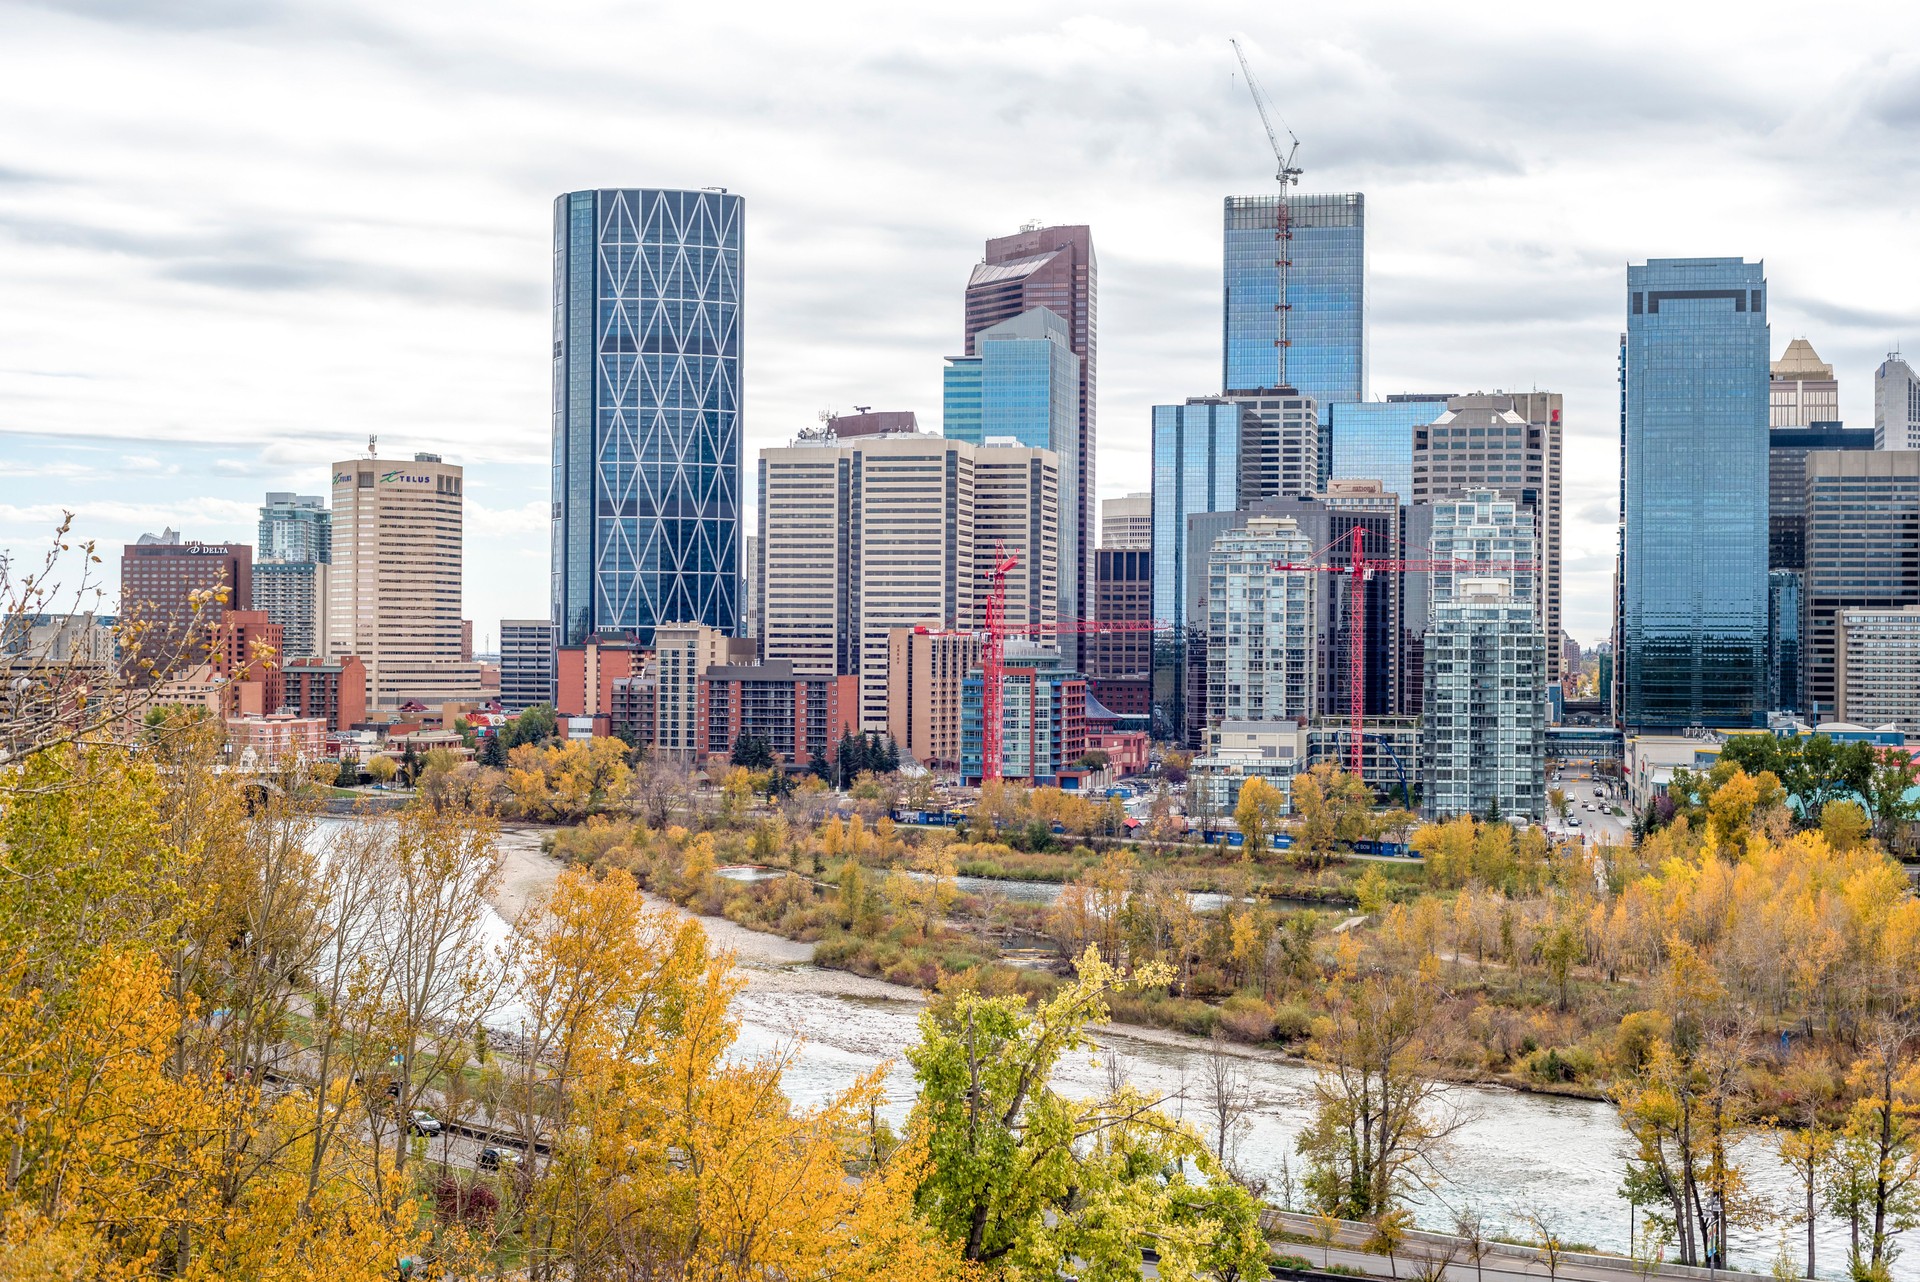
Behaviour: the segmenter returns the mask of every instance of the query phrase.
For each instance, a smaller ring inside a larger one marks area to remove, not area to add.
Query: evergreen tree
[[[730,759],[731,764],[754,770],[772,769],[775,763],[770,743],[765,739],[743,731],[736,739],[732,747]]]
[[[818,752],[813,752],[808,763],[808,771],[825,782],[831,783],[833,776],[832,766],[826,758]]]
[[[488,736],[480,753],[480,761],[482,765],[495,768],[505,768],[507,764],[507,753],[503,742],[504,728]]]
[[[341,788],[352,788],[357,786],[359,782],[359,774],[357,762],[350,758],[343,757],[340,761],[335,786]]]
[[[846,729],[843,733],[836,755],[836,776],[832,783],[838,788],[845,788],[863,767],[864,758],[863,741],[853,735],[852,730]]]

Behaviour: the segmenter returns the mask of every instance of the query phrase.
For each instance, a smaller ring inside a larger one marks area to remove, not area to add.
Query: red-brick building
[[[299,716],[322,719],[331,731],[340,734],[367,720],[367,684],[364,664],[356,656],[338,656],[327,660],[314,658],[292,660],[284,670],[284,706]]]
[[[767,741],[776,757],[788,767],[805,767],[814,755],[827,759],[844,732],[853,729],[857,718],[858,677],[794,676],[791,663],[783,660],[750,666],[709,666],[701,684],[701,720],[706,728],[706,756],[730,754],[735,741],[745,734]]]
[[[177,533],[169,529],[160,535],[144,534],[137,543],[122,546],[120,624],[131,631],[123,642],[128,670],[138,679],[148,671],[140,662],[150,658],[159,673],[188,668],[207,658],[219,622],[229,610],[250,611],[252,604],[252,546],[182,541]],[[226,589],[224,601],[209,598],[196,612],[192,594]]]
[[[284,704],[283,654],[283,626],[271,622],[268,612],[245,609],[227,609],[214,630],[208,657],[216,672],[230,681],[231,715],[256,716],[279,712]]]

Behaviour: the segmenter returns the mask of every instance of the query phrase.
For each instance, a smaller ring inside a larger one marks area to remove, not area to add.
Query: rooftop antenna
[[[377,435],[370,434],[368,440],[368,451],[370,459],[377,457]]]
[[[1254,77],[1239,41],[1235,38],[1229,38],[1271,147],[1276,163],[1276,180],[1280,187],[1275,216],[1275,240],[1276,294],[1275,313],[1276,387],[1288,386],[1287,350],[1290,346],[1290,301],[1291,233],[1288,188],[1297,184],[1303,171],[1295,162],[1300,142],[1282,118],[1279,128],[1287,133],[1290,145],[1283,151],[1274,122],[1278,114]]]

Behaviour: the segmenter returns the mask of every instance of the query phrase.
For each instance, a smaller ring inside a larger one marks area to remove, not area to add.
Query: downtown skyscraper
[[[1767,703],[1769,342],[1764,266],[1735,258],[1656,259],[1628,268],[1628,310],[1624,370],[1624,505],[1617,670],[1619,721],[1632,730],[1683,730],[1692,726],[1748,727],[1765,712]]]
[[[742,199],[723,190],[604,189],[567,193],[554,202],[551,602],[558,645],[577,645],[596,633],[619,633],[650,645],[656,625],[701,623],[732,635],[739,625]]]
[[[1224,308],[1223,387],[1228,394],[1287,386],[1314,400],[1323,426],[1330,403],[1364,401],[1367,383],[1364,197],[1360,194],[1293,194],[1284,196],[1286,217],[1282,225],[1280,196],[1227,196],[1224,209]]]
[[[1095,470],[1097,365],[1097,265],[1088,225],[1037,226],[1029,225],[1014,234],[988,239],[982,259],[971,271],[964,295],[964,355],[979,356],[978,337],[983,331],[1042,307],[1064,321],[1066,344],[1078,361],[1078,431],[1073,450],[1060,458],[1062,500],[1072,505],[1061,513],[1061,602],[1069,609],[1082,610],[1094,573],[1093,552],[1098,539]]]

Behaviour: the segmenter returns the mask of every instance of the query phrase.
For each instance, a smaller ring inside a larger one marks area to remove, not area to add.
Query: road
[[[1561,837],[1579,837],[1588,844],[1630,844],[1630,818],[1612,814],[1611,807],[1623,804],[1616,781],[1595,777],[1585,768],[1566,768],[1549,778],[1549,787],[1564,788],[1568,798],[1570,817],[1580,819],[1579,827],[1564,826],[1556,817],[1549,817],[1548,830]],[[1605,797],[1595,797],[1595,789],[1604,790]],[[1584,809],[1589,804],[1595,806],[1593,810]]]
[[[1413,1278],[1416,1274],[1447,1282],[1572,1282],[1644,1282],[1648,1279],[1713,1279],[1717,1282],[1756,1282],[1765,1275],[1669,1266],[1645,1268],[1623,1257],[1562,1253],[1550,1266],[1543,1250],[1484,1242],[1482,1257],[1476,1265],[1463,1240],[1425,1233],[1414,1233],[1393,1259],[1357,1248],[1371,1232],[1369,1226],[1343,1223],[1330,1249],[1318,1244],[1280,1243],[1278,1249],[1307,1261],[1316,1271],[1333,1266],[1381,1277]],[[1317,1236],[1316,1222],[1308,1216],[1267,1212],[1262,1224]]]

